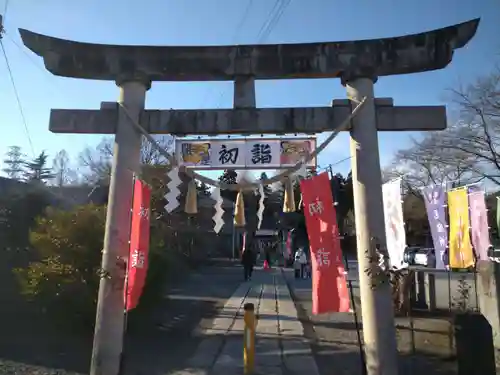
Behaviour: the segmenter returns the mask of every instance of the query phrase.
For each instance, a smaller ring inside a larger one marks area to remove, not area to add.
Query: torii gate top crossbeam
[[[369,40],[297,44],[216,46],[138,46],[83,43],[46,36],[23,29],[19,29],[24,45],[43,58],[46,68],[55,75],[76,78],[119,81],[139,74],[151,81],[227,81],[239,76],[251,76],[257,80],[301,78],[345,78],[370,75],[382,76],[420,72],[444,68],[451,62],[454,50],[462,47],[475,35],[480,19],[474,20],[428,32],[398,37]]]

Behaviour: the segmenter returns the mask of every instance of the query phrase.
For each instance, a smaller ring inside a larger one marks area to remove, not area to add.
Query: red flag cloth
[[[332,312],[350,312],[350,304],[343,261],[336,216],[329,178],[327,173],[322,173],[309,179],[305,179],[300,182],[300,186],[304,205],[304,213],[310,246],[312,269],[312,299],[313,303],[312,310],[314,315]]]
[[[132,210],[129,257],[128,262],[128,274],[125,294],[125,308],[128,311],[136,307],[139,301],[145,282],[147,273],[150,230],[150,207],[151,191],[150,187],[140,180],[136,179],[134,187],[133,205]]]

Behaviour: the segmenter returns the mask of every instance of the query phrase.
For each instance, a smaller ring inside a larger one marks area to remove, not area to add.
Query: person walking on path
[[[243,250],[241,260],[243,266],[244,272],[244,280],[246,281],[251,279],[255,262],[255,255],[253,249],[253,242],[252,240],[245,242],[245,247]]]
[[[264,250],[265,259],[264,264],[264,269],[272,268],[271,267],[271,260],[270,249],[266,246]]]
[[[296,278],[304,278],[305,276],[306,267],[308,262],[307,256],[306,255],[302,248],[300,247],[297,251],[295,257],[296,268],[295,275]]]

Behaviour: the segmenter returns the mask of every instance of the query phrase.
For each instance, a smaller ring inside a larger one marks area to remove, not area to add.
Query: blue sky
[[[119,91],[113,82],[97,82],[55,77],[44,70],[41,60],[22,46],[17,29],[21,27],[43,34],[80,41],[117,44],[188,45],[256,43],[259,31],[274,5],[275,0],[255,0],[241,28],[237,28],[249,0],[93,0],[79,1],[57,0],[10,0],[5,26],[8,34],[3,40],[19,93],[36,153],[46,150],[51,155],[64,148],[75,158],[80,150],[99,141],[100,136],[51,134],[48,130],[49,108],[98,108],[101,101],[116,101]],[[422,105],[447,104],[446,89],[473,81],[477,76],[487,73],[499,59],[500,47],[499,1],[493,0],[408,0],[404,1],[386,0],[371,1],[367,0],[338,1],[316,0],[292,0],[264,43],[279,43],[336,41],[396,36],[439,28],[478,17],[482,18],[478,33],[467,47],[457,52],[451,65],[444,70],[419,74],[380,78],[375,87],[376,97],[393,97],[397,105]],[[257,82],[257,103],[258,107],[307,106],[325,106],[334,98],[346,98],[345,91],[338,80],[289,80]],[[147,109],[231,107],[232,103],[232,84],[213,83],[155,83],[147,95]],[[0,138],[0,154],[4,154],[9,145],[19,145],[31,156],[29,144],[4,61],[0,58],[0,122],[4,136]],[[408,138],[416,133],[385,133],[379,135],[382,165],[389,163],[394,152],[408,144]],[[349,156],[348,134],[341,134],[319,157],[319,165],[334,163]],[[349,161],[337,165],[338,170],[343,173],[349,170]]]

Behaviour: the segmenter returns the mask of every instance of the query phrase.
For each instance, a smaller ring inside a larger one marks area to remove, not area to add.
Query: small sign
[[[290,167],[296,164],[306,155],[314,152],[316,145],[316,138],[277,138],[271,139],[265,138],[239,139],[176,140],[176,158],[179,165],[195,169],[281,169]],[[310,168],[316,167],[316,157],[306,164]]]

